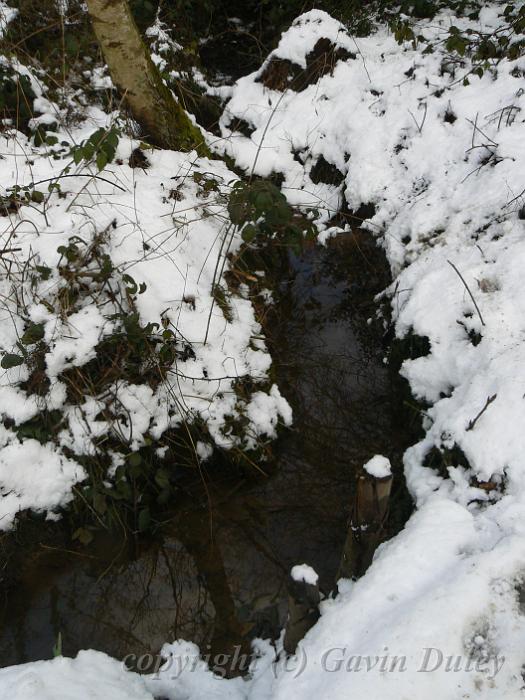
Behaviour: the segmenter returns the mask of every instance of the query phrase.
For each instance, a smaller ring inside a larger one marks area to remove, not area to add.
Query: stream
[[[383,359],[379,333],[366,321],[374,310],[373,295],[385,287],[389,279],[383,255],[367,238],[356,232],[340,236],[325,247],[311,247],[298,256],[288,252],[288,270],[279,283],[277,306],[268,333],[279,384],[294,410],[294,426],[282,434],[275,446],[275,464],[267,476],[213,476],[213,465],[209,465],[206,491],[199,482],[189,486],[159,538],[122,541],[102,532],[90,546],[82,549],[42,546],[20,571],[18,585],[0,603],[0,666],[50,658],[60,634],[63,655],[74,656],[80,648],[95,648],[120,659],[129,654],[157,653],[164,642],[181,638],[198,643],[203,653],[231,653],[238,646],[247,651],[254,636],[277,638],[287,616],[286,578],[292,565],[306,562],[319,572],[321,589],[326,593],[333,590],[346,531],[352,495],[352,477],[356,469],[378,452],[391,458],[395,475],[389,534],[399,530],[411,509],[400,474],[402,454],[408,439],[398,424],[395,391]]]

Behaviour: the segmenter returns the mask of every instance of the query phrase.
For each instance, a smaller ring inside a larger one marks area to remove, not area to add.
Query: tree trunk
[[[163,81],[157,68],[151,59],[149,52],[140,35],[126,0],[87,0],[87,5],[95,33],[110,71],[113,82],[121,92],[135,119],[145,131],[145,138],[159,147],[177,150],[187,150],[196,149],[201,156],[209,153],[199,129],[195,127]]]

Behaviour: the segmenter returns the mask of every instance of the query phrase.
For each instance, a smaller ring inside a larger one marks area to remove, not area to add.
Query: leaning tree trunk
[[[163,81],[157,68],[151,59],[149,52],[140,35],[126,0],[86,0],[94,30],[109,68],[113,82],[122,93],[135,119],[145,131],[146,138],[159,147],[177,150],[190,150],[194,148],[202,155],[207,154],[207,149],[199,129],[195,127]]]

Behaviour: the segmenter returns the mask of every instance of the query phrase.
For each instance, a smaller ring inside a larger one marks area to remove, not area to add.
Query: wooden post
[[[357,475],[357,480],[353,507],[347,536],[343,551],[338,578],[358,578],[364,574],[371,562],[375,551],[382,538],[384,525],[388,514],[389,501],[392,483],[392,473],[380,477],[374,476],[364,469]]]
[[[286,654],[294,654],[298,644],[320,617],[319,609],[320,595],[317,575],[313,569],[305,565],[301,565],[292,568],[291,574],[288,580],[288,616],[283,644]]]

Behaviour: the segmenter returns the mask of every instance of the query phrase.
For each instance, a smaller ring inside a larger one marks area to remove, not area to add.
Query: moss
[[[217,98],[205,94],[203,89],[189,76],[180,77],[177,81],[168,82],[184,109],[195,117],[197,123],[215,135],[220,135],[219,122],[222,112],[222,106]]]

